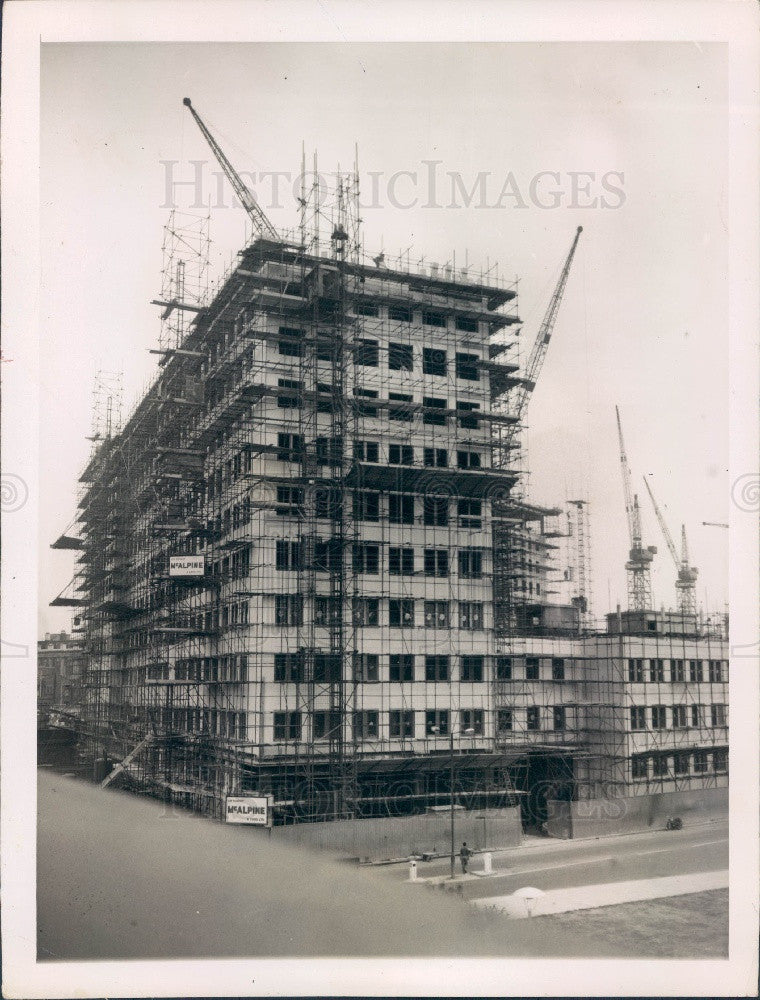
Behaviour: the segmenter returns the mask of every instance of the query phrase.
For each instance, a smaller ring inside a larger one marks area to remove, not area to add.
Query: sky
[[[160,291],[162,233],[171,204],[189,210],[197,190],[191,182],[199,160],[201,200],[211,201],[212,268],[220,274],[244,243],[247,217],[226,188],[220,205],[212,155],[181,100],[188,95],[239,171],[256,177],[255,191],[275,227],[295,226],[298,218],[291,182],[280,182],[276,200],[269,172],[300,172],[302,144],[325,172],[351,166],[358,145],[365,247],[441,263],[466,260],[518,281],[524,353],[532,343],[578,224],[584,228],[543,371],[529,409],[530,500],[551,505],[580,496],[590,501],[593,607],[598,615],[626,600],[625,562],[628,547],[615,416],[619,404],[635,488],[641,492],[645,543],[658,545],[652,582],[657,606],[675,603],[675,571],[641,481],[647,475],[677,542],[685,522],[693,564],[699,568],[698,602],[720,612],[728,598],[725,531],[701,523],[728,521],[727,72],[723,45],[687,43],[349,43],[45,44],[41,56],[41,247],[42,287],[40,455],[40,631],[68,628],[71,614],[46,606],[72,579],[72,554],[47,549],[75,516],[79,475],[89,455],[93,383],[97,370],[123,371],[126,410],[155,372],[160,315],[151,301]]]

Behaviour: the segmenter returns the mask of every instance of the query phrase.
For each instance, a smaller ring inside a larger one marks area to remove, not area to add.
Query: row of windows
[[[448,314],[435,310],[420,310],[420,321],[423,325],[446,329],[448,325]],[[395,322],[412,323],[414,314],[411,307],[395,305],[389,305],[387,309],[387,318]],[[378,304],[363,301],[355,303],[354,310],[355,315],[378,318],[381,314],[381,308]],[[457,331],[475,333],[479,330],[478,320],[463,316],[454,315],[454,327]]]
[[[706,661],[699,659],[669,659],[668,664],[668,679],[672,682],[703,682],[706,675],[709,682],[719,683],[727,679],[728,660],[710,659]],[[630,683],[660,683],[665,682],[665,660],[660,658],[628,658],[628,678]],[[707,674],[705,674],[705,665],[707,665]]]
[[[728,771],[728,750],[721,748],[710,752],[700,750],[691,752],[679,751],[672,754],[660,753],[635,755],[631,757],[631,775],[633,779],[644,780],[650,777],[665,777],[672,775],[705,774],[711,767],[714,772],[720,773]]]
[[[415,524],[416,497],[412,494],[388,493],[387,519],[390,524]],[[276,513],[281,516],[303,516],[305,512],[305,491],[302,487],[278,486],[276,492]],[[442,496],[423,496],[422,501],[422,522],[425,526],[446,527],[450,522],[450,499]],[[343,501],[339,490],[317,489],[314,494],[314,516],[319,519],[341,519]],[[372,491],[360,491],[353,494],[352,504],[355,519],[376,522],[381,520],[380,494]],[[482,524],[482,500],[464,499],[457,500],[457,524],[463,528],[480,528]],[[382,510],[382,520],[387,515]]]
[[[393,682],[412,682],[419,679],[428,682],[445,682],[453,679],[452,662],[454,658],[449,655],[427,655],[416,657],[412,654],[389,654],[387,679]],[[304,683],[306,676],[305,658],[299,653],[279,653],[274,655],[274,680],[281,683]],[[362,682],[379,682],[381,678],[380,655],[354,652],[352,664],[354,680]],[[314,657],[314,679],[318,684],[339,681],[341,673],[341,656],[318,653]],[[485,657],[481,655],[464,655],[459,658],[459,680],[466,682],[483,682],[485,674]]]
[[[660,730],[667,728],[668,715],[670,711],[671,728],[676,729],[698,727],[706,723],[705,706],[693,704],[691,705],[674,705],[669,707],[662,705],[653,705],[649,707],[650,728]],[[645,730],[647,726],[647,706],[630,706],[630,725],[632,730]],[[726,705],[718,703],[710,704],[709,723],[712,727],[722,727],[727,725],[726,718]]]
[[[446,398],[423,396],[421,402],[416,402],[410,393],[389,392],[387,401],[380,399],[378,391],[354,386],[352,401],[344,401],[338,394],[334,385],[317,383],[317,394],[316,409],[318,413],[334,414],[345,404],[349,402],[356,416],[377,417],[380,409],[388,409],[388,420],[409,423],[413,421],[416,412],[421,410],[423,424],[433,426],[447,426],[450,408]],[[277,405],[280,409],[297,409],[303,406],[304,384],[299,380],[280,378],[278,382]],[[480,426],[476,411],[480,410],[480,403],[457,400],[455,408],[457,412],[456,418],[460,427],[466,429],[475,429]]]
[[[298,711],[273,712],[273,735],[275,741],[299,741],[305,737],[304,715]],[[389,739],[413,738],[418,735],[417,715],[423,714],[412,710],[399,709],[387,711],[387,733]],[[351,725],[354,740],[378,739],[381,735],[381,713],[377,710],[364,710],[352,712]],[[327,740],[340,736],[342,716],[338,711],[314,711],[312,718],[312,738],[316,740]],[[482,735],[484,731],[484,711],[480,709],[460,709],[458,714],[459,728],[463,740],[472,736]],[[447,710],[424,710],[424,733],[430,736],[449,736],[451,713]]]
[[[339,540],[316,541],[311,548],[311,560],[304,557],[308,550],[303,542],[284,539],[278,539],[276,543],[275,566],[277,571],[294,571],[306,568],[307,564],[317,572],[339,572],[342,564],[342,548]],[[415,548],[409,547],[388,546],[388,571],[390,575],[414,575],[418,570],[415,559]],[[427,576],[448,577],[450,550],[446,548],[424,548],[421,571]],[[483,569],[483,551],[478,548],[460,548],[456,553],[459,576],[470,579],[481,578]],[[373,559],[368,560],[363,552],[364,565],[376,566]],[[378,572],[370,569],[364,572]]]
[[[511,708],[502,708],[497,710],[496,725],[498,733],[511,732],[518,728],[522,728],[514,723],[524,721],[521,711]],[[529,731],[540,731],[542,727],[542,710],[540,706],[528,706],[524,711],[524,718],[525,728]],[[566,706],[552,706],[551,715],[551,728],[556,731],[561,731],[568,728],[568,715]]]
[[[391,341],[386,348],[383,344],[382,351],[387,352],[388,370],[405,371],[413,371],[415,367],[415,350],[412,344]],[[421,355],[417,355],[417,366],[421,366],[423,374],[446,377],[448,373],[450,360],[445,349],[422,347]],[[379,367],[381,346],[377,339],[361,338],[354,343],[352,354],[354,366]],[[461,352],[456,352],[453,359],[455,377],[469,381],[479,381],[479,366],[481,359],[479,355]],[[289,339],[280,341],[278,347],[280,355],[290,357],[301,357],[303,345],[297,341]],[[324,356],[321,360],[332,360],[328,352],[331,348],[326,344],[322,348]],[[318,360],[320,351],[318,347],[317,354]]]
[[[410,598],[388,599],[388,627],[413,627],[419,623],[428,628],[450,629],[451,625],[451,601],[416,601]],[[299,594],[275,595],[275,625],[290,627],[304,625],[304,598]],[[339,623],[343,612],[342,602],[337,598],[318,596],[314,598],[314,624],[318,626],[331,626]],[[468,630],[477,630],[484,628],[484,606],[483,602],[458,601],[458,628]],[[359,614],[366,614],[365,624],[379,624],[379,604],[367,603]],[[416,606],[421,603],[423,607],[423,618],[421,623],[417,622]],[[361,599],[370,602],[380,599]]]
[[[381,451],[380,442],[360,439],[353,442],[353,458],[358,461],[370,464],[382,463],[394,466],[414,466],[419,456],[414,445],[402,443],[390,443]],[[318,463],[325,464],[340,464],[344,457],[343,439],[339,437],[325,437],[315,438],[315,456]],[[277,457],[282,460],[291,461],[294,454],[301,455],[305,452],[302,435],[279,433]],[[426,467],[449,468],[450,461],[448,448],[422,447],[422,464]],[[482,468],[482,453],[475,451],[456,449],[456,467],[461,469]],[[293,438],[299,438],[296,444],[301,446],[293,448]]]

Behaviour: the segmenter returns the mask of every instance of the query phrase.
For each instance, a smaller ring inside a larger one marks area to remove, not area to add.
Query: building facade
[[[82,698],[82,678],[85,672],[85,655],[84,644],[80,638],[64,633],[46,633],[43,639],[38,640],[37,649],[37,680],[38,712],[47,713],[54,708],[68,712],[77,712]]]

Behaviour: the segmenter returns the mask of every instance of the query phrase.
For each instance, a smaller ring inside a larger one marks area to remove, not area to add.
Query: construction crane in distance
[[[542,368],[567,282],[571,266],[582,230],[580,225],[577,230],[542,322],[527,362],[524,375],[510,399],[512,416],[516,417],[516,422],[505,428],[503,446],[510,447],[522,419]]]
[[[657,503],[652,490],[646,477],[644,481],[667,545],[677,570],[676,588],[678,601],[678,610],[681,615],[697,615],[696,591],[696,582],[698,575],[698,569],[690,565],[687,538],[684,524],[682,525],[680,558],[663,515]]]
[[[264,237],[278,242],[282,242],[281,238],[268,218],[258,204],[253,195],[237,173],[192,105],[190,98],[184,97],[183,103],[189,110],[232,186],[237,196],[252,222],[254,237]]]
[[[641,517],[637,494],[633,494],[631,474],[626,454],[618,406],[616,412],[626,513],[630,546],[629,557],[625,567],[628,575],[628,610],[643,611],[653,610],[653,603],[651,581],[651,562],[658,549],[654,546],[643,546],[642,540]]]

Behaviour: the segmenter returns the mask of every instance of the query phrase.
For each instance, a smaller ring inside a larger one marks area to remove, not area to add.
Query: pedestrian
[[[468,846],[466,842],[463,843],[459,853],[462,871],[463,875],[467,873],[467,868],[469,860],[473,852]]]

